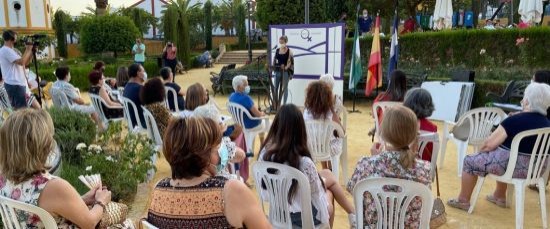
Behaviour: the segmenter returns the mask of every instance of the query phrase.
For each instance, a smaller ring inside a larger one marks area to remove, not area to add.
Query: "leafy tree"
[[[80,18],[78,17],[73,19],[73,18],[68,15],[70,20],[66,21],[65,29],[68,34],[69,34],[69,38],[71,43],[74,43],[73,38],[74,38],[76,33],[79,33],[80,29]]]
[[[236,24],[238,40],[239,44],[239,48],[243,49],[245,48],[247,43],[246,38],[247,38],[246,31],[246,26],[245,22],[246,18],[246,9],[244,5],[245,4],[239,4],[236,8],[236,13],[235,11],[236,19]]]
[[[161,28],[164,39],[165,42],[174,41],[176,41],[177,37],[176,26],[177,17],[177,13],[174,8],[168,8],[164,10],[163,11],[163,16],[161,19]]]
[[[222,2],[213,9],[214,12],[213,17],[213,21],[215,25],[219,26],[220,29],[224,30],[226,36],[230,36],[234,35],[233,31],[235,27],[235,8],[234,1],[230,0],[222,0]]]
[[[166,9],[164,18],[168,12],[169,17],[173,17],[172,20],[166,20],[166,17],[163,21],[164,24],[163,27],[173,30],[169,34],[178,49],[177,57],[185,64],[190,65],[190,57],[191,53],[190,46],[190,36],[189,15],[191,11],[197,8],[202,4],[199,3],[190,5],[190,0],[170,0],[169,4],[165,5]]]
[[[66,33],[67,35],[66,29],[67,21],[68,23],[67,17],[70,21],[71,20],[68,16],[63,10],[59,9],[57,9],[54,15],[53,26],[55,30],[56,37],[57,43],[57,49],[60,56],[66,58],[68,55],[67,50]]]
[[[113,15],[104,15],[106,16],[84,18],[82,22],[82,26],[80,35],[82,48],[87,54],[100,53],[108,51],[113,52],[116,59],[117,53],[121,52],[128,51],[132,45],[136,37],[140,37],[140,31],[129,18],[123,16]]]
[[[189,33],[190,41],[190,46],[192,49],[197,47],[200,46],[204,46],[205,44],[205,18],[204,11],[203,9],[199,7],[194,7],[196,8],[190,9],[188,14],[190,29]]]
[[[148,32],[151,27],[156,27],[158,22],[157,18],[152,15],[152,14],[148,12],[143,9],[135,7],[130,7],[132,8],[123,8],[119,10],[119,13],[123,16],[129,17],[131,19],[141,32],[143,34]]]
[[[276,24],[297,24],[304,23],[305,12],[304,7],[304,1],[286,0],[257,0],[257,9],[256,16],[261,27],[265,30],[269,25]],[[327,0],[310,0],[310,11],[309,15],[310,19],[310,23],[319,23],[327,21]]]
[[[205,29],[204,27],[205,34],[206,50],[211,50],[212,48],[212,3],[210,0],[206,0],[208,1],[205,3],[203,8],[205,17],[205,23],[204,21]]]

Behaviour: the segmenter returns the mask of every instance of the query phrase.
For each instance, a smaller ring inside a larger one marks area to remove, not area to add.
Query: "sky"
[[[76,16],[80,15],[80,13],[84,11],[87,6],[91,6],[95,8],[95,4],[94,0],[49,0],[52,6],[54,11],[59,8],[69,12],[71,15]],[[108,2],[112,7],[117,8],[123,6],[129,6],[139,1],[140,0],[109,0]]]

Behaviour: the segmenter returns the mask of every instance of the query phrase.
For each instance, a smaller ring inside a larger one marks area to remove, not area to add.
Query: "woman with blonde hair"
[[[385,112],[381,127],[381,138],[383,141],[383,148],[379,154],[368,157],[364,157],[358,162],[354,173],[347,186],[347,190],[352,193],[355,185],[361,180],[372,177],[389,177],[415,181],[427,185],[431,183],[430,174],[430,163],[416,158],[416,152],[413,150],[416,143],[419,129],[417,118],[414,112],[402,105],[398,105],[389,109]],[[412,201],[406,214],[405,228],[418,228],[420,221],[420,212],[422,201],[417,197]],[[369,193],[365,193],[365,201],[363,205],[365,207],[364,216],[364,222],[372,228],[376,227],[377,219],[376,205]]]
[[[185,110],[181,112],[180,113],[180,117],[189,117],[193,115],[193,111],[198,107],[204,105],[208,102],[208,93],[206,89],[203,85],[199,83],[195,83],[188,88],[186,93],[186,97]]]
[[[106,206],[111,200],[111,192],[104,187],[96,187],[82,196],[66,181],[62,179],[49,174],[46,162],[49,154],[54,149],[55,141],[53,137],[54,129],[52,119],[46,111],[42,110],[22,109],[9,116],[0,129],[0,195],[18,201],[37,206],[45,210],[53,216],[59,228],[95,228],[100,221]],[[39,228],[43,226],[38,218],[32,214],[21,212],[18,219],[22,228]]]

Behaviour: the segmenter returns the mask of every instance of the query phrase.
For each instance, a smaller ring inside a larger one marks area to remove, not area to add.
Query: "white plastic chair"
[[[541,128],[522,132],[516,135],[513,139],[508,163],[506,171],[504,175],[500,176],[489,174],[485,177],[479,176],[471,200],[471,204],[468,213],[472,213],[485,179],[488,177],[504,183],[508,183],[506,206],[510,207],[513,194],[515,190],[516,197],[515,199],[516,217],[516,228],[523,228],[524,214],[524,208],[525,190],[528,185],[537,185],[539,188],[539,198],[542,216],[543,228],[548,228],[547,214],[546,210],[545,181],[545,177],[550,171],[550,128]],[[518,155],[520,142],[527,137],[532,137],[536,138],[531,155],[527,176],[525,179],[515,178],[512,177],[515,169]],[[546,171],[543,170],[546,163]]]
[[[17,216],[18,216],[17,212],[22,211],[37,215],[46,229],[58,229],[57,225],[54,219],[48,212],[43,209],[39,207],[22,202],[10,199],[4,196],[0,196],[0,212],[2,219],[4,228],[11,229],[25,229],[25,224],[27,219],[18,219]]]
[[[302,229],[314,228],[311,198],[311,193],[308,179],[302,172],[292,167],[282,164],[270,162],[256,162],[252,167],[255,180],[256,190],[260,198],[260,203],[265,214],[264,203],[269,201],[269,208],[268,219],[274,228],[294,228],[290,219],[290,205],[288,201],[289,192],[293,181],[297,181],[297,191],[296,195],[300,196],[301,204]],[[328,228],[328,225],[321,225],[320,228]],[[261,194],[263,190],[264,195]]]
[[[429,228],[429,224],[432,211],[434,198],[429,188],[424,184],[408,180],[393,178],[368,178],[357,183],[353,190],[353,195],[356,212],[356,216],[357,228],[364,228],[364,203],[365,199],[364,196],[365,192],[370,193],[376,206],[377,218],[377,229],[387,228],[389,229],[398,228],[405,228],[406,210],[415,197],[420,197],[422,202],[420,217],[420,223],[419,228]],[[400,191],[396,192],[392,191],[385,191],[383,187],[388,185],[399,187]]]
[[[402,104],[401,102],[377,102],[372,105],[372,113],[374,118],[375,128],[375,135],[379,137],[380,137],[380,124],[382,120],[383,117],[378,117],[378,111],[382,111],[382,116],[384,112],[388,109],[394,106]]]
[[[159,228],[151,224],[145,220],[141,220],[141,225],[143,229],[157,229]]]
[[[147,133],[150,139],[153,140],[156,145],[155,147],[157,151],[161,148],[162,148],[163,142],[161,137],[161,133],[159,131],[158,126],[154,117],[152,114],[146,107],[142,106],[144,117],[145,120]]]
[[[340,164],[342,171],[342,175],[344,179],[344,183],[346,183],[347,185],[348,179],[348,157],[347,150],[348,138],[346,134],[343,138],[342,153],[340,156]],[[347,114],[346,109],[343,105],[338,110],[341,112],[337,114],[340,117],[343,129],[343,131],[347,131]]]
[[[89,96],[96,111],[99,115],[101,120],[104,124],[106,127],[110,121],[111,122],[121,121],[124,119],[122,118],[117,118],[107,119],[103,109],[103,105],[108,108],[110,108],[103,99],[99,96],[94,94],[90,94]]]
[[[181,111],[178,104],[177,93],[174,88],[166,86],[165,87],[165,91],[166,95],[165,100],[166,107],[170,109],[169,99],[168,99],[170,95],[172,97],[174,105],[175,110],[174,111],[170,110],[173,112],[179,112]]]
[[[71,104],[68,99],[64,92],[60,90],[61,89],[55,87],[51,87],[50,89],[50,93],[52,100],[53,105],[59,107],[66,107],[70,108]]]
[[[474,147],[474,152],[477,152],[483,143],[490,135],[494,126],[499,124],[508,116],[500,108],[490,107],[483,107],[470,110],[460,117],[457,123],[445,121],[444,124],[443,136],[441,148],[441,155],[439,163],[440,168],[443,168],[446,149],[448,140],[452,139],[457,146],[458,166],[458,176],[461,177],[464,157],[466,156],[468,144]],[[469,122],[469,133],[468,138],[465,142],[455,138],[453,134],[449,132],[448,124],[449,125],[459,126],[466,122]]]
[[[135,133],[148,128],[144,126],[143,127],[138,112],[137,107],[133,101],[125,97],[122,96],[120,97],[124,112],[124,116],[127,122],[129,132]],[[133,126],[131,119],[132,115],[130,111],[131,108],[132,110],[134,115],[133,115],[136,121],[136,126]]]
[[[346,137],[343,131],[339,125],[330,120],[309,120],[305,122],[307,134],[307,139],[308,147],[311,153],[314,162],[325,161],[330,161],[331,163],[332,171],[337,179],[339,179],[339,172],[340,154],[338,155],[331,156],[331,149],[330,142],[333,136],[334,131],[336,130],[339,136]]]
[[[419,135],[418,140],[418,152],[417,152],[420,158],[422,158],[425,149],[429,144],[430,142],[432,145],[431,166],[430,175],[432,181],[433,181],[435,177],[435,168],[436,168],[439,151],[439,137],[438,133],[426,132],[424,132]]]
[[[228,110],[232,117],[234,121],[242,127],[245,138],[246,148],[247,146],[246,152],[248,153],[253,152],[254,141],[256,136],[261,133],[266,133],[269,131],[270,125],[269,117],[253,117],[246,108],[239,104],[230,102],[227,105]],[[244,125],[244,119],[245,115],[249,120],[257,120],[262,122],[258,126],[250,129]]]

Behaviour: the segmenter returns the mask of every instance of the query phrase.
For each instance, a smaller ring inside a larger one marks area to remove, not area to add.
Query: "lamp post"
[[[305,0],[305,24],[309,24],[309,0]]]
[[[251,41],[252,43],[251,36],[252,36],[251,31],[251,8],[253,1],[254,0],[248,0],[246,1],[248,13],[248,62],[251,63],[252,63],[252,52]]]

